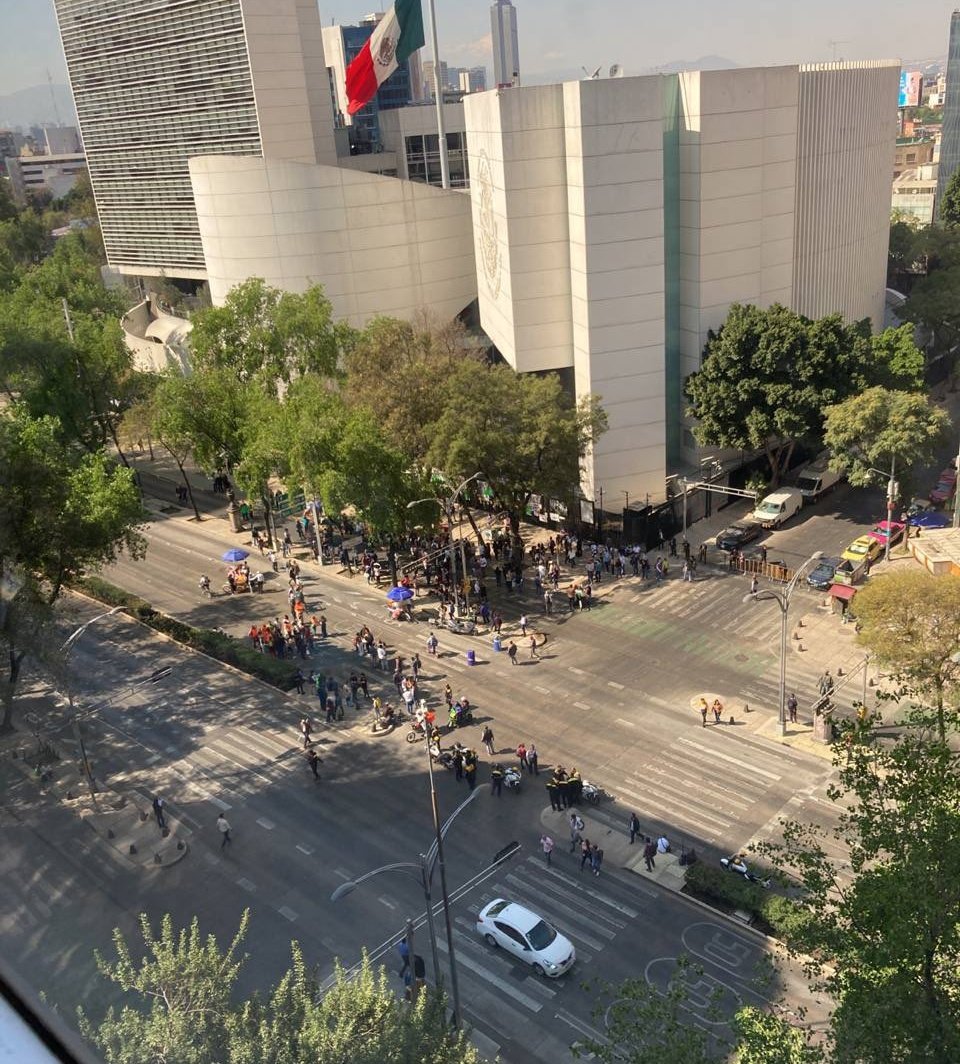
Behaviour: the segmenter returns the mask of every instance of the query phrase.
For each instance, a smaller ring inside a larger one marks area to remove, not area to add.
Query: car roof
[[[503,919],[512,926],[523,934],[527,933],[542,920],[542,917],[518,903],[508,902],[504,908],[492,918]],[[495,899],[490,905],[496,904],[504,899]]]

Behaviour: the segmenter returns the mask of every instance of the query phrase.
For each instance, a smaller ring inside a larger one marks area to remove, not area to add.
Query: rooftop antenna
[[[843,45],[851,42],[847,40],[831,40],[827,42],[833,51],[833,62],[837,62],[837,49],[839,45]]]
[[[62,124],[54,90],[52,78],[49,68],[46,69],[48,85],[49,86],[57,127],[61,126]]]
[[[599,66],[592,72],[588,71],[586,67],[582,66],[581,68],[586,76],[585,80],[593,80],[598,79],[600,74],[601,66]]]
[[[624,76],[624,72],[622,66],[618,63],[614,63],[609,69],[608,77],[613,78],[620,78]]]

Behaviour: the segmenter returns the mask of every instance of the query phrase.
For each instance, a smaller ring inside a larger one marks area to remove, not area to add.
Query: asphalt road
[[[395,964],[392,940],[408,916],[422,917],[424,902],[415,882],[399,875],[377,877],[335,905],[328,900],[335,887],[385,863],[415,860],[432,838],[423,744],[407,745],[400,734],[371,738],[366,707],[318,733],[323,779],[315,785],[298,748],[296,722],[312,701],[285,696],[114,617],[93,626],[74,649],[79,702],[90,706],[162,666],[173,670],[163,685],[116,699],[87,727],[97,774],[119,788],[166,795],[171,816],[190,842],[189,856],[171,868],[131,879],[99,845],[72,846],[70,817],[29,792],[18,799],[0,909],[5,950],[66,1008],[90,994],[90,950],[108,945],[110,926],[130,928],[141,909],[155,919],[168,910],[181,924],[198,914],[203,926],[227,939],[246,905],[254,912],[244,987],[262,987],[281,974],[294,936],[323,976],[331,972],[334,956],[353,964],[363,946]],[[477,706],[479,720],[466,739],[478,748],[481,723],[490,720],[503,758],[522,740],[537,743],[542,765],[574,763],[616,797],[596,813],[611,838],[625,834],[629,810],[636,809],[647,832],[662,831],[710,860],[768,831],[781,812],[822,814],[828,763],[760,738],[754,726],[763,710],[733,726],[702,728],[690,700],[702,691],[717,692],[732,706],[745,699],[760,707],[774,704],[778,616],[770,606],[743,605],[743,579],[718,571],[693,584],[623,581],[589,613],[535,621],[550,637],[542,659],[514,667],[480,640],[443,634],[436,662],[424,654],[427,626],[390,623],[377,589],[311,568],[306,573],[310,610],[324,604],[331,637],[307,665],[345,678],[358,662],[348,647],[354,631],[366,622],[399,653],[424,657],[423,689],[435,700],[447,680]],[[521,795],[480,795],[454,822],[446,841],[464,1007],[486,1053],[498,1047],[504,1059],[568,1060],[571,1042],[603,1030],[583,981],[642,977],[663,986],[679,954],[690,953],[704,964],[696,996],[717,985],[727,1001],[752,1000],[743,975],[765,949],[760,942],[613,865],[599,877],[583,877],[563,852],[548,871],[535,849],[548,804],[540,784],[527,779]],[[120,560],[106,576],[183,619],[245,633],[251,621],[285,612],[281,579],[270,579],[264,596],[200,599],[195,585],[201,570],[214,577],[229,539],[220,520],[196,525],[164,514],[151,526],[147,561]],[[477,939],[472,922],[484,901],[501,893],[538,908],[574,940],[580,957],[573,973],[554,983],[542,982]],[[461,893],[501,848],[516,839],[524,849],[489,879]],[[445,771],[437,778],[441,809],[446,816],[467,794]],[[214,820],[223,809],[233,825],[234,845],[221,853]],[[798,687],[813,685],[818,665],[799,663]],[[85,920],[70,919],[76,897],[88,898]],[[466,648],[477,649],[482,664],[466,666]],[[504,613],[512,622],[521,605],[510,603]],[[417,947],[430,961],[423,929]],[[81,606],[76,623],[96,611]]]

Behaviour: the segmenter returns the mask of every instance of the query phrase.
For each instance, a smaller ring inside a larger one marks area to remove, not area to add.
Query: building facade
[[[403,179],[428,183],[442,188],[438,134],[435,104],[431,103],[413,107],[401,108],[382,113],[380,122],[384,150],[395,155],[397,162],[396,175]],[[463,189],[469,186],[468,155],[462,103],[444,103],[444,120],[448,152],[450,188]]]
[[[190,157],[218,153],[335,162],[331,111],[317,8],[313,0],[99,0],[55,0],[56,12],[109,265],[126,274],[204,278],[206,268],[188,169]]]
[[[480,314],[483,327],[508,362],[520,371],[558,370],[572,373],[576,394],[600,395],[610,427],[595,449],[584,487],[589,496],[664,499],[667,477],[697,464],[698,452],[683,414],[683,379],[698,368],[708,332],[721,325],[732,302],[782,303],[812,317],[838,311],[851,320],[867,317],[882,328],[898,71],[897,63],[839,63],[820,66],[728,70],[575,82],[465,97]]]
[[[486,68],[482,66],[461,70],[459,74],[459,87],[460,91],[465,93],[486,91],[487,87],[487,73]]]
[[[28,155],[6,158],[6,169],[14,199],[20,205],[27,203],[31,196],[40,193],[49,193],[56,199],[63,197],[72,189],[78,176],[87,169],[86,157],[81,153],[53,155]]]
[[[494,67],[494,87],[520,85],[520,72],[517,25],[517,13],[510,0],[495,0],[491,7],[491,38]]]
[[[335,25],[322,27],[323,46],[336,116],[336,124],[352,128],[354,150],[378,151],[381,144],[380,117],[382,112],[407,105],[422,98],[423,71],[419,52],[414,53],[405,65],[401,66],[382,84],[373,98],[362,108],[351,116],[347,111],[346,69],[363,48],[384,14],[378,13],[365,17],[358,25]]]
[[[954,10],[951,16],[949,36],[942,129],[940,147],[937,195],[937,203],[942,202],[943,192],[960,163],[960,10]]]

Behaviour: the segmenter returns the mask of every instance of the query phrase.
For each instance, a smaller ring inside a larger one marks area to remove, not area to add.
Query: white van
[[[805,500],[815,501],[843,480],[843,474],[830,470],[828,466],[830,456],[828,452],[824,452],[802,469],[797,476],[797,486]]]
[[[801,510],[803,503],[803,496],[798,488],[785,487],[773,492],[764,498],[756,508],[752,515],[753,520],[761,524],[763,528],[778,528]]]

